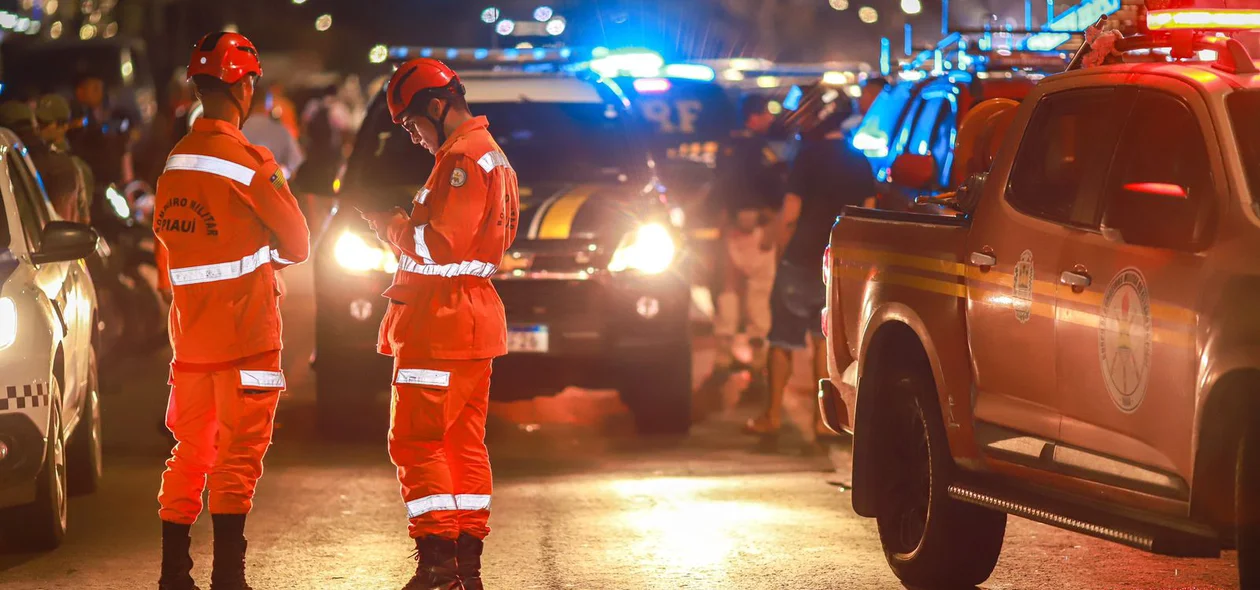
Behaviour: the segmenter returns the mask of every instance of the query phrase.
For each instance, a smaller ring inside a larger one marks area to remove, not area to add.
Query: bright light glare
[[[567,24],[565,19],[561,17],[556,17],[546,23],[545,28],[547,33],[553,36],[557,36],[562,34],[566,30]]]
[[[826,71],[823,76],[823,83],[829,85],[841,85],[847,83],[848,79],[843,72],[835,71]]]
[[[887,137],[883,137],[877,136],[867,131],[861,131],[854,136],[853,143],[854,148],[862,151],[869,157],[874,157],[879,158],[887,156],[889,148]]]
[[[130,208],[125,197],[116,190],[112,185],[106,188],[106,198],[111,207],[118,216],[125,219],[130,217],[131,213]]]
[[[504,36],[511,35],[514,31],[516,26],[515,22],[509,19],[500,20],[496,27],[496,32],[500,35]]]
[[[317,18],[315,26],[317,31],[323,32],[329,30],[332,25],[332,16],[329,14],[323,14]]]
[[[901,0],[900,5],[903,12],[910,15],[920,14],[922,8],[920,0]]]
[[[848,0],[830,0],[829,3],[834,10],[841,11],[847,10],[849,8],[849,4]]]
[[[863,23],[870,24],[877,22],[878,18],[878,12],[873,7],[863,7],[858,11],[859,18]]]
[[[661,93],[666,92],[672,87],[670,81],[662,78],[641,78],[634,81],[633,85],[636,91],[643,94]]]
[[[398,263],[392,253],[379,244],[370,243],[362,236],[352,231],[346,230],[338,239],[334,247],[334,257],[340,266],[349,271],[360,273],[371,271],[379,271],[393,274],[398,268]]]
[[[376,45],[371,50],[369,56],[370,61],[377,64],[382,63],[388,58],[388,48],[384,45]]]
[[[4,297],[0,299],[0,349],[6,348],[14,343],[16,339],[17,321],[16,307],[14,301],[8,297]]]
[[[615,272],[633,269],[648,274],[659,274],[665,271],[673,261],[677,249],[668,230],[660,224],[652,223],[641,226],[633,235],[629,235],[613,256],[609,269]]]
[[[489,7],[482,11],[480,18],[485,24],[491,24],[495,22],[499,19],[500,13],[499,9],[493,7]]]
[[[736,69],[728,69],[724,70],[722,76],[724,80],[731,81],[741,81],[745,79],[744,73]]]
[[[548,6],[538,6],[533,13],[533,17],[536,21],[543,22],[549,21],[554,14],[553,9]]]
[[[662,75],[669,77],[696,80],[708,82],[713,81],[716,77],[714,70],[708,66],[700,64],[669,64],[662,69]]]
[[[783,109],[782,104],[778,101],[770,101],[767,105],[767,110],[770,114],[774,115],[778,115],[782,113]]]
[[[592,60],[590,64],[590,69],[605,77],[615,77],[625,75],[635,77],[648,77],[657,75],[664,64],[663,58],[658,53],[640,50],[640,51],[610,54],[604,57]]]
[[[1177,10],[1151,11],[1146,20],[1150,30],[1194,29],[1207,28],[1218,30],[1241,30],[1260,29],[1260,11],[1241,9],[1218,9],[1214,10]]]
[[[780,82],[778,78],[774,76],[759,76],[756,80],[758,86],[762,88],[774,88],[780,85]]]
[[[298,5],[305,4],[307,0],[292,0],[292,3]]]

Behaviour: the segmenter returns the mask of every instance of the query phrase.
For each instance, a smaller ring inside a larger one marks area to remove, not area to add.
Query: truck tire
[[[1260,427],[1252,424],[1241,440],[1237,457],[1236,474],[1235,505],[1239,579],[1239,588],[1260,588]]]
[[[908,366],[891,369],[880,392],[887,400],[880,423],[878,448],[882,449],[880,463],[898,467],[882,472],[876,518],[880,538],[888,563],[899,579],[909,586],[972,587],[984,582],[994,570],[1003,543],[1007,514],[954,500],[948,496],[947,489],[953,464],[930,377]]]
[[[316,420],[319,431],[325,436],[333,438],[350,438],[362,436],[373,432],[378,433],[384,432],[388,424],[373,403],[373,392],[365,384],[371,377],[363,374],[362,370],[340,360],[337,355],[332,354],[317,362],[316,377]]]
[[[619,392],[622,400],[634,416],[636,429],[640,434],[680,436],[689,433],[692,421],[692,358],[690,346],[669,346],[653,360],[626,367]]]
[[[63,440],[59,390],[51,394],[50,422],[43,466],[37,476],[36,500],[31,503],[7,509],[0,513],[1,533],[9,546],[20,551],[50,551],[60,546],[67,528],[67,498],[66,455]]]
[[[71,494],[87,494],[96,491],[103,474],[102,445],[102,431],[99,390],[95,347],[93,347],[89,362],[88,387],[80,421],[68,445],[68,489]]]

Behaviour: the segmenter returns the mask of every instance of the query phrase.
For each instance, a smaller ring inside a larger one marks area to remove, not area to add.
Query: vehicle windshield
[[[592,182],[643,182],[648,172],[646,146],[633,135],[632,126],[620,110],[611,105],[596,103],[483,103],[470,105],[472,112],[489,118],[489,130],[506,154],[521,184]],[[390,120],[383,101],[378,100],[369,114],[347,165],[345,184],[348,197],[370,195],[375,188],[422,185],[426,180],[435,160],[422,146],[412,144],[408,133]]]
[[[1233,93],[1226,99],[1239,147],[1239,151],[1253,198],[1260,197],[1260,90],[1246,90]]]

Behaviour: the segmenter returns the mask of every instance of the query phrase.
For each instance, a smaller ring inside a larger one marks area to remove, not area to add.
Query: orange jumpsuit
[[[506,325],[503,305],[490,279],[516,234],[519,211],[519,198],[516,174],[487,130],[487,120],[481,116],[461,125],[436,154],[436,164],[424,188],[417,195],[410,220],[399,216],[388,228],[388,237],[400,261],[393,283],[384,294],[390,302],[381,326],[378,351],[395,357],[388,452],[397,469],[413,537],[432,535],[455,538],[462,532],[484,539],[489,533],[488,521],[492,488],[490,461],[484,441],[492,359],[506,354]]]
[[[250,512],[255,486],[262,472],[262,457],[270,444],[276,404],[285,383],[280,366],[281,334],[280,291],[276,269],[303,261],[309,256],[309,233],[306,222],[270,151],[250,144],[237,128],[225,122],[201,118],[175,147],[158,182],[154,218],[162,283],[174,293],[168,324],[173,352],[167,424],[177,441],[162,478],[159,515],[163,520],[180,524],[193,524],[201,512],[203,490],[209,485],[209,507],[211,514],[241,514]]]

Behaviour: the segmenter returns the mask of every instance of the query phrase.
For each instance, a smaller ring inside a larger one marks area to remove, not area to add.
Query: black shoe
[[[162,561],[160,578],[158,584],[159,590],[199,590],[191,576],[191,571],[193,563],[189,553],[191,541],[190,536],[191,525],[184,525],[162,521]]]
[[[417,570],[415,574],[402,590],[459,590],[463,588],[457,574],[457,558],[458,546],[457,541],[433,535],[415,539],[416,547]]]
[[[457,540],[458,555],[457,553],[458,575],[463,585],[464,590],[485,590],[480,575],[481,557],[485,541],[467,533],[461,533]]]
[[[247,542],[244,536],[245,514],[216,514],[212,517],[214,528],[214,559],[211,586],[211,590],[252,590],[245,578],[245,565]]]

